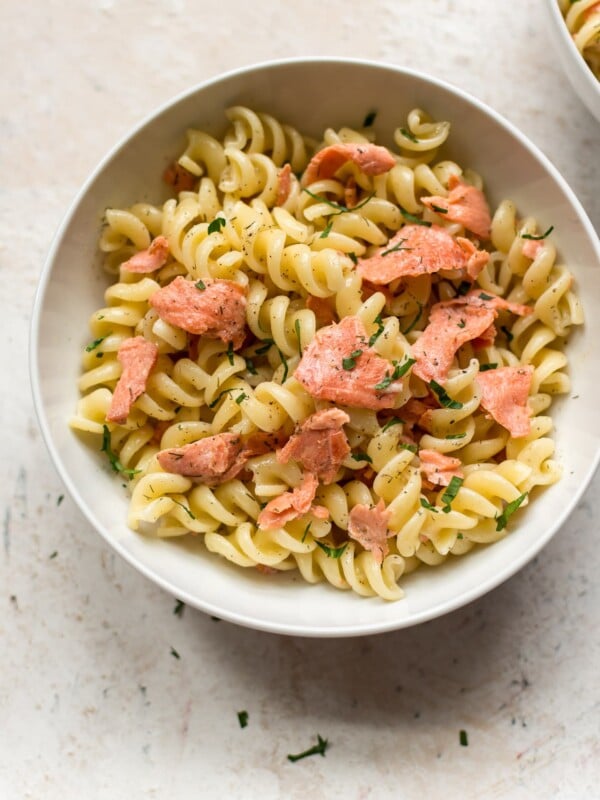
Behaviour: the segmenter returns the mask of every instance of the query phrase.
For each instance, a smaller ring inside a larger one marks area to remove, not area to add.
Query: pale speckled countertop
[[[600,127],[573,94],[549,46],[541,0],[483,3],[479,0],[309,1],[301,3],[98,0],[82,3],[35,0],[3,6],[3,80],[0,89],[0,297],[4,334],[1,352],[4,441],[0,457],[1,514],[0,583],[2,662],[0,673],[0,795],[1,799],[138,798],[419,798],[600,798],[600,648],[597,519],[600,508],[599,475],[568,523],[533,563],[484,599],[443,618],[414,629],[365,639],[328,641],[281,637],[238,628],[186,608],[181,618],[173,613],[175,602],[112,553],[67,497],[42,443],[30,400],[25,347],[34,288],[55,230],[82,181],[113,143],[153,108],[200,80],[252,62],[297,55],[340,55],[377,59],[422,69],[458,85],[494,107],[524,131],[555,162],[599,229]],[[319,733],[330,740],[328,755],[290,764],[285,754],[306,748]],[[241,730],[236,714],[248,710],[249,726]],[[468,748],[459,744],[459,730],[468,731]]]

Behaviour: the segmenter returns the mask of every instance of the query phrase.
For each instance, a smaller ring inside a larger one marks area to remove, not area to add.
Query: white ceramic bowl
[[[312,586],[287,574],[272,579],[234,567],[196,545],[153,540],[132,532],[126,525],[127,500],[119,479],[108,471],[105,458],[82,443],[66,424],[79,398],[76,387],[82,345],[87,341],[87,319],[100,303],[106,280],[100,269],[97,241],[103,208],[125,206],[144,198],[152,203],[163,196],[161,169],[181,151],[186,127],[193,125],[221,135],[225,127],[224,108],[239,103],[270,113],[317,137],[327,125],[359,124],[370,109],[378,110],[375,128],[383,144],[414,106],[424,108],[436,119],[452,121],[449,155],[483,174],[492,204],[511,196],[523,215],[536,215],[541,231],[554,224],[562,258],[576,275],[577,289],[589,311],[600,294],[600,246],[583,209],[558,172],[526,138],[491,110],[457,89],[415,72],[373,63],[327,59],[289,60],[242,69],[196,87],[158,110],[112,150],[82,188],[56,236],[41,278],[32,322],[31,369],[35,401],[44,438],[66,487],[89,521],[124,558],[174,596],[211,614],[247,626],[282,633],[319,636],[343,636],[369,634],[409,626],[444,614],[486,593],[526,564],[564,523],[591,478],[598,461],[600,422],[596,408],[597,343],[600,339],[600,314],[588,313],[587,326],[572,335],[568,349],[575,399],[558,400],[553,407],[558,458],[564,464],[564,477],[522,511],[509,537],[434,569],[424,567],[404,580],[406,599],[393,603],[364,598],[323,585]]]
[[[600,122],[600,82],[595,76],[577,48],[570,34],[562,14],[557,0],[543,0],[542,4],[545,9],[549,28],[560,62],[574,90],[596,119]]]

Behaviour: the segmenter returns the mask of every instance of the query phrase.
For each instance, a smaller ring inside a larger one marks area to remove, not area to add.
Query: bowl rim
[[[559,5],[558,0],[548,0],[545,4],[551,17],[556,32],[566,49],[562,50],[564,57],[569,57],[569,63],[577,70],[578,79],[566,68],[562,57],[561,60],[563,68],[580,97],[588,109],[595,117],[599,117],[600,111],[600,81],[594,74],[575,44],[567,26],[566,22]],[[595,95],[598,106],[594,110],[590,107],[592,95]],[[579,85],[578,80],[582,80],[584,85]],[[581,95],[585,91],[585,98]]]
[[[261,70],[273,70],[290,65],[316,64],[320,63],[361,66],[400,73],[433,85],[447,93],[461,98],[517,139],[559,186],[586,232],[600,262],[600,242],[594,228],[578,198],[560,173],[540,149],[514,125],[489,106],[457,86],[421,71],[377,60],[323,56],[310,56],[261,61],[228,71],[195,84],[160,104],[122,135],[95,166],[75,195],[57,228],[39,276],[33,303],[29,334],[29,374],[35,411],[45,444],[55,468],[74,502],[94,530],[136,570],[171,595],[208,614],[241,626],[272,633],[307,637],[346,638],[390,632],[423,623],[456,610],[483,596],[513,576],[547,545],[576,507],[600,464],[600,446],[588,465],[578,489],[554,523],[502,569],[476,586],[440,603],[411,615],[378,622],[356,622],[351,629],[335,625],[317,627],[305,624],[274,622],[241,610],[235,613],[179,589],[171,580],[164,578],[129,552],[119,540],[98,524],[91,511],[84,502],[53,440],[42,397],[39,355],[42,312],[56,257],[74,215],[90,187],[104,169],[125,145],[155,119],[184,100],[218,83]]]

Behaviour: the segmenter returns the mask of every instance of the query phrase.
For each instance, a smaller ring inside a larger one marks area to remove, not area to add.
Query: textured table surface
[[[175,601],[114,555],[64,494],[41,438],[30,399],[26,350],[33,293],[53,234],[82,181],[113,143],[153,108],[194,83],[228,69],[274,58],[304,55],[334,55],[372,58],[423,70],[463,87],[515,123],[550,157],[578,195],[596,228],[600,228],[600,128],[572,92],[548,43],[542,0],[483,3],[478,0],[408,0],[281,3],[95,0],[84,3],[33,0],[3,6],[3,79],[0,89],[0,297],[3,332],[1,353],[4,443],[0,452],[1,545],[0,798],[81,798],[374,798],[600,798],[598,573],[600,565],[596,518],[600,508],[598,475],[570,520],[533,563],[487,597],[443,618],[417,628],[371,638],[328,641],[281,637],[234,627],[187,608],[175,615]],[[308,747],[319,734],[331,743],[326,754],[291,764],[285,756]],[[248,727],[240,728],[237,713],[248,711]],[[459,730],[467,731],[468,747],[460,745]]]

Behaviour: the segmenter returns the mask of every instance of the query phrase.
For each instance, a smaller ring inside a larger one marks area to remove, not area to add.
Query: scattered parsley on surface
[[[324,739],[317,733],[317,744],[298,754],[288,754],[287,759],[293,763],[310,756],[315,755],[320,755],[324,757],[329,744],[327,739]]]
[[[468,736],[466,731],[464,730],[460,730],[459,733],[459,741],[461,746],[468,746]]]
[[[173,610],[173,614],[176,616],[181,617],[185,608],[185,604],[181,600],[177,599],[176,600]]]
[[[225,227],[227,221],[222,217],[217,217],[208,225],[208,233],[211,234],[216,232],[220,232],[221,228]]]
[[[242,729],[248,726],[249,713],[245,710],[241,710],[237,714],[239,724]]]

